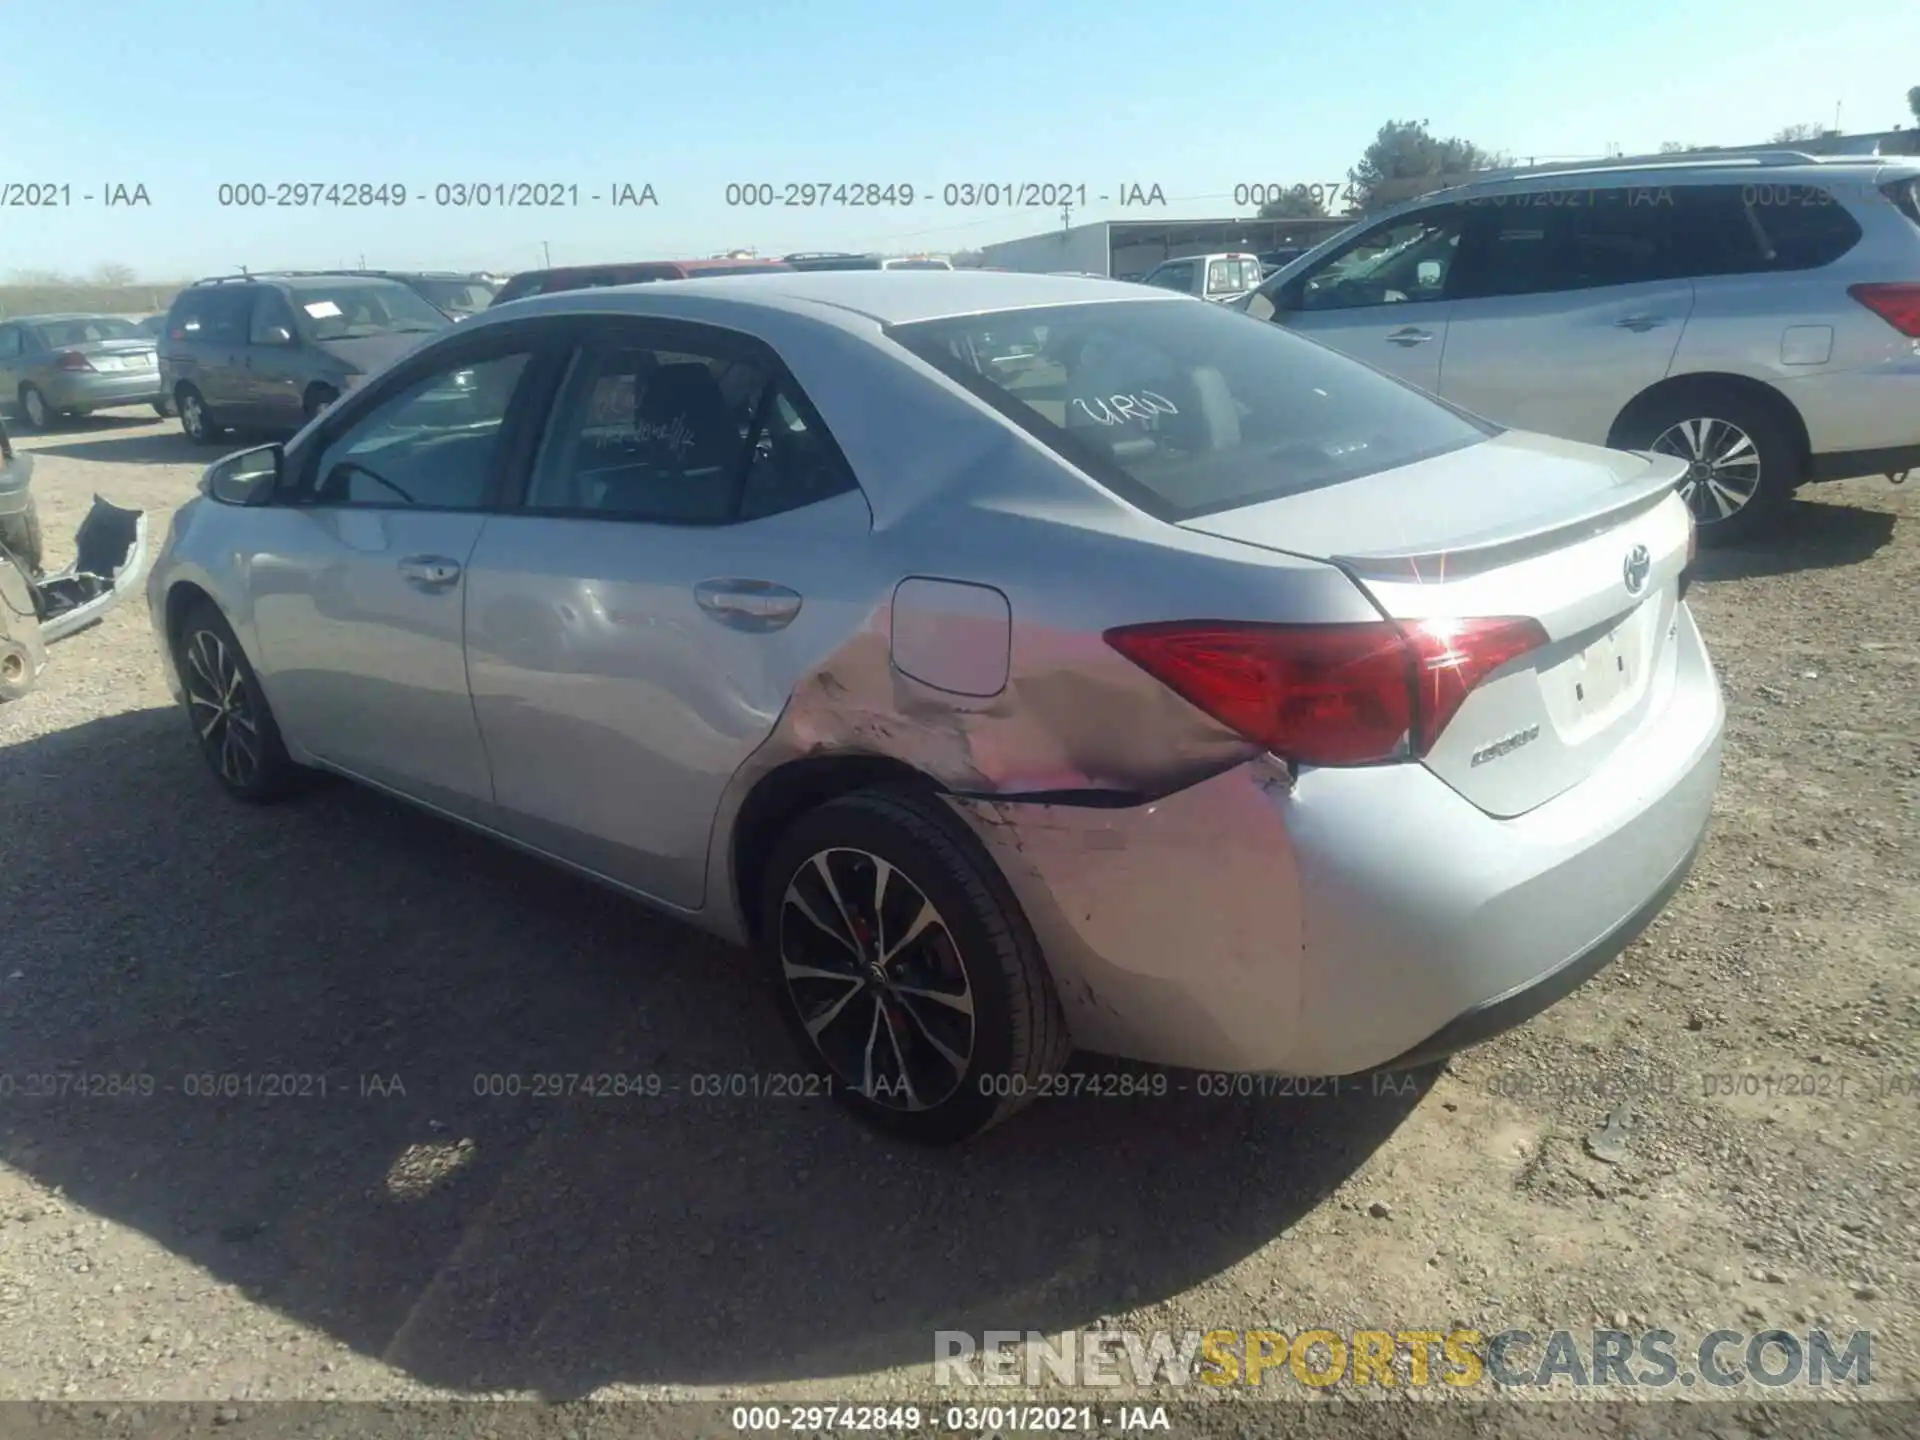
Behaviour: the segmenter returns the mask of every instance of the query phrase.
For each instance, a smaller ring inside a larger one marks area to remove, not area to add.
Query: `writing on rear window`
[[[1130,420],[1147,421],[1158,415],[1177,415],[1178,408],[1171,400],[1148,389],[1132,393],[1122,392],[1104,396],[1076,397],[1070,402],[1073,408],[1095,423],[1105,426],[1120,424]]]

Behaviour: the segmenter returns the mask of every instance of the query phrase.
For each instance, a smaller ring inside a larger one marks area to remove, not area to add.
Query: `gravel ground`
[[[0,711],[0,1068],[15,1078],[0,1123],[0,1398],[92,1401],[700,1396],[945,1401],[929,1373],[935,1329],[1216,1328],[1670,1328],[1688,1342],[1712,1329],[1872,1329],[1874,1398],[1919,1397],[1920,917],[1914,844],[1920,773],[1920,489],[1862,481],[1821,488],[1794,507],[1791,541],[1755,552],[1710,552],[1694,603],[1726,685],[1731,720],[1715,826],[1692,878],[1658,924],[1602,977],[1522,1030],[1381,1093],[1326,1099],[1054,1101],[959,1153],[903,1150],[811,1100],[670,1098],[542,1101],[481,1095],[486,1077],[611,1071],[687,1077],[787,1070],[788,1043],[737,954],[603,892],[384,799],[335,786],[290,807],[252,811],[218,795],[165,692],[142,602],[56,647],[37,693]],[[206,459],[168,423],[102,417],[26,442],[56,562],[93,493],[150,511],[156,544]],[[150,1095],[26,1095],[26,1077],[49,1071],[152,1079]],[[292,1076],[291,1094],[205,1098],[200,1076]],[[1205,1411],[1244,1424],[1244,1390]]]

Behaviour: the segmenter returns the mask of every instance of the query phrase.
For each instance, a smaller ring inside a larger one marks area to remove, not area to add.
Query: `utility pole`
[[[542,241],[542,247],[544,264],[543,268],[552,268],[551,264],[550,247],[548,242]]]
[[[1063,202],[1061,214],[1063,232],[1071,228],[1071,202]]]

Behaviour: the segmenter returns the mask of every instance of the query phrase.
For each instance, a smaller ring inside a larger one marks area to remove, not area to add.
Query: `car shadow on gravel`
[[[1896,517],[1891,513],[1852,505],[1797,498],[1790,503],[1775,534],[1741,546],[1703,546],[1696,561],[1698,578],[1706,582],[1770,577],[1806,570],[1838,568],[1865,562],[1893,539]]]
[[[1397,1095],[1350,1081],[1339,1099],[1203,1099],[1195,1076],[1113,1066],[1085,1072],[1165,1080],[1168,1096],[1044,1101],[968,1148],[934,1152],[876,1137],[827,1102],[790,1094],[791,1045],[746,957],[593,886],[405,806],[338,783],[285,806],[251,809],[217,793],[172,708],[118,714],[0,750],[0,851],[12,892],[0,986],[0,1045],[13,1094],[0,1098],[0,1158],[90,1211],[136,1229],[260,1301],[436,1385],[578,1397],[607,1382],[751,1383],[931,1362],[936,1329],[1064,1329],[1186,1290],[1279,1236],[1365,1159],[1418,1103],[1432,1073]]]
[[[189,439],[178,427],[178,422],[169,420],[165,429],[156,424],[117,428],[82,437],[69,433],[59,435],[59,443],[33,445],[34,453],[81,461],[109,464],[206,464],[235,449],[243,448],[247,441],[237,438],[219,445],[200,445]]]

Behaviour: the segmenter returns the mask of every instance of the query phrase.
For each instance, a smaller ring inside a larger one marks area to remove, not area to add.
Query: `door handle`
[[[802,597],[790,588],[767,581],[729,578],[704,581],[695,587],[695,599],[700,608],[720,623],[732,628],[752,633],[764,633],[782,629],[796,617],[802,607]]]
[[[1390,334],[1385,338],[1391,343],[1406,347],[1422,343],[1434,338],[1432,332],[1412,327],[1407,327]]]
[[[402,560],[399,564],[400,573],[410,582],[431,589],[445,588],[455,583],[461,575],[462,567],[450,558],[435,556],[414,556]]]
[[[1641,315],[1626,317],[1615,322],[1616,327],[1640,333],[1664,326],[1668,322],[1665,317]]]

